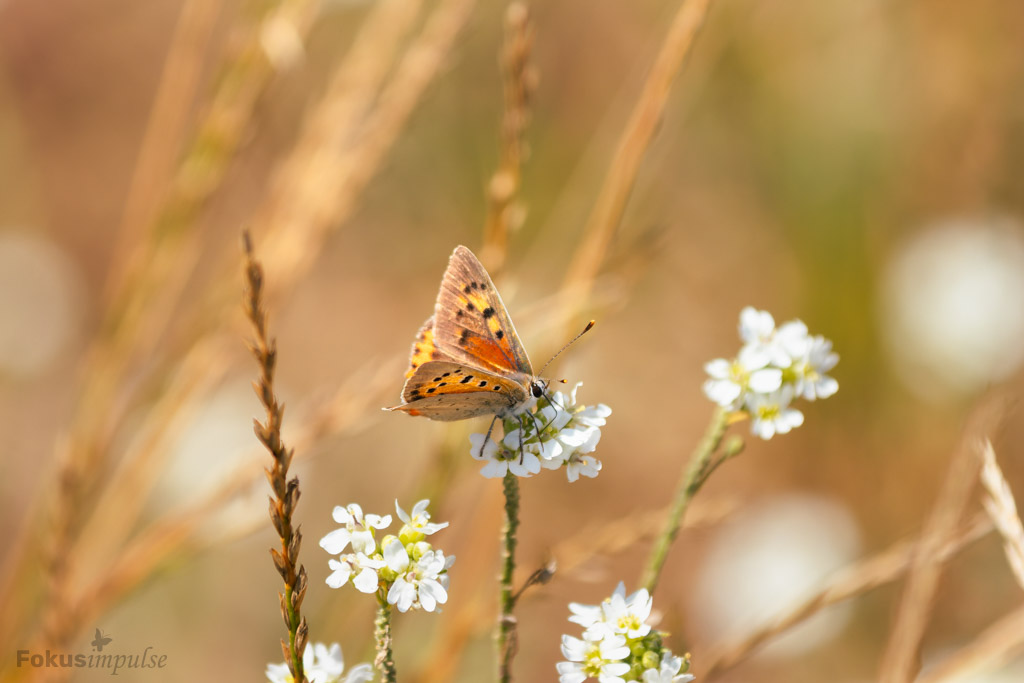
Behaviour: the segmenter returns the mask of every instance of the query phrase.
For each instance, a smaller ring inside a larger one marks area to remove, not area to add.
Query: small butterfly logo
[[[102,652],[104,646],[108,645],[112,640],[112,638],[104,636],[99,628],[95,628],[95,637],[91,644],[94,649],[99,652]]]
[[[410,364],[402,394],[403,404],[388,409],[441,421],[453,421],[488,415],[504,418],[518,415],[531,399],[544,395],[547,384],[536,377],[530,362],[499,294],[483,266],[466,246],[457,246],[453,253],[443,277],[434,313],[423,325],[413,345]]]

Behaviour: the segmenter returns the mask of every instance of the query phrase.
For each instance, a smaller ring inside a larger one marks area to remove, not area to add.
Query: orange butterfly
[[[459,245],[453,252],[443,278],[434,313],[423,325],[413,345],[410,364],[402,394],[403,404],[386,409],[442,421],[452,421],[487,415],[503,418],[515,416],[529,405],[531,398],[539,398],[545,393],[546,383],[535,376],[530,362],[499,294],[481,263],[468,248]]]

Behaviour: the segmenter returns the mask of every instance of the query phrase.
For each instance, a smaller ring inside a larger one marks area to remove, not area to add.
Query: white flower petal
[[[352,566],[347,562],[341,562],[331,559],[328,566],[334,571],[326,578],[326,584],[333,588],[339,588],[347,583],[352,573]]]
[[[717,404],[723,407],[729,407],[739,398],[742,391],[740,385],[730,380],[722,380],[712,379],[704,382],[703,387],[703,391],[707,397]]]
[[[320,540],[319,545],[330,554],[335,555],[339,554],[345,550],[349,543],[352,537],[352,532],[345,528],[331,531]]]
[[[410,563],[410,557],[404,545],[395,537],[383,547],[384,561],[389,569],[397,573],[401,573],[407,570]]]
[[[378,584],[378,576],[376,571],[368,567],[364,567],[359,573],[353,581],[355,588],[361,592],[369,594],[376,591]]]
[[[509,465],[508,461],[498,461],[490,460],[480,469],[480,474],[486,478],[503,478],[507,472]]]
[[[765,368],[751,373],[748,385],[751,391],[758,393],[770,393],[780,389],[782,382],[782,371],[776,368]]]
[[[353,668],[345,679],[345,683],[369,683],[374,680],[375,674],[371,665],[363,663]]]

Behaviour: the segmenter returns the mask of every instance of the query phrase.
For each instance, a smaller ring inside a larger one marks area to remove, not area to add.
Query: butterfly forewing
[[[501,374],[517,373],[529,378],[533,375],[532,367],[499,294],[486,271],[472,252],[464,246],[459,246],[454,251],[442,281],[434,316],[434,344],[444,353],[453,359],[471,366],[479,366]]]

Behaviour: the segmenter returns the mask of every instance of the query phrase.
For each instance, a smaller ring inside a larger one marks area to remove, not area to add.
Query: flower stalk
[[[652,594],[656,587],[669,550],[679,531],[689,504],[713,470],[726,459],[738,453],[742,447],[740,442],[733,442],[717,460],[714,457],[720,446],[730,423],[728,411],[718,406],[714,412],[705,434],[694,451],[678,485],[673,503],[663,530],[656,540],[641,582],[642,587]]]
[[[396,667],[393,659],[391,627],[391,606],[388,602],[385,595],[379,597],[377,615],[375,622],[375,641],[376,651],[375,666],[380,676],[381,683],[395,683],[397,679]]]
[[[516,620],[513,614],[516,598],[512,585],[515,566],[515,551],[517,543],[517,532],[519,524],[519,508],[520,502],[518,477],[509,470],[505,475],[503,481],[505,500],[505,523],[503,529],[503,559],[500,580],[500,613],[497,638],[499,662],[499,682],[506,683],[512,682],[511,665],[517,648],[516,639]]]
[[[254,432],[273,457],[273,465],[265,470],[273,492],[270,502],[270,515],[272,523],[280,538],[281,549],[270,549],[273,561],[284,582],[284,591],[279,594],[281,611],[288,633],[287,641],[281,639],[282,650],[293,680],[302,683],[307,681],[304,673],[303,656],[308,639],[308,628],[305,618],[301,614],[301,606],[307,586],[307,577],[304,567],[297,562],[302,536],[299,528],[293,528],[292,519],[300,495],[298,478],[288,478],[288,469],[295,451],[285,447],[281,437],[283,405],[278,402],[273,386],[276,357],[276,343],[267,336],[266,315],[263,305],[263,270],[254,257],[250,236],[246,233],[243,238],[246,261],[247,294],[245,302],[247,315],[253,325],[256,339],[249,346],[259,365],[260,376],[253,386],[266,411],[266,419],[264,423],[254,419]]]

